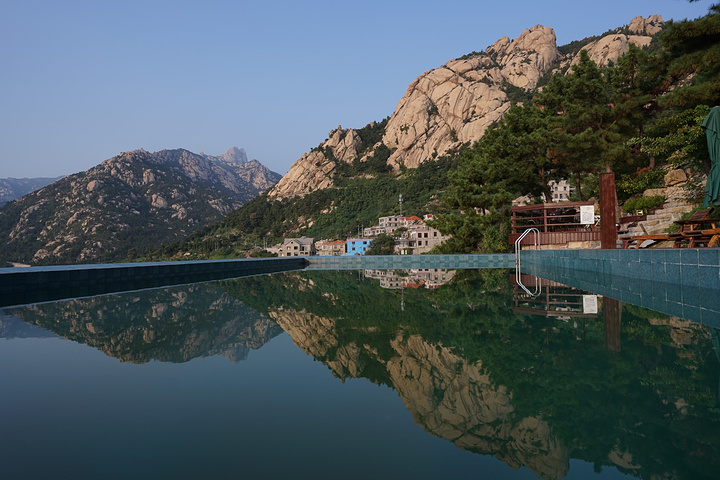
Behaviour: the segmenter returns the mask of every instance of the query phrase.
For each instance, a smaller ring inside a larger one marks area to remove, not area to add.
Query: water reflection
[[[655,313],[608,298],[601,299],[602,316],[585,315],[569,307],[561,316],[513,311],[516,301],[507,271],[458,272],[452,285],[431,292],[403,289],[405,309],[399,308],[401,292],[380,288],[380,282],[332,272],[251,279],[223,284],[227,291],[277,321],[302,350],[325,363],[338,378],[361,377],[394,388],[419,425],[429,432],[471,452],[493,455],[514,467],[525,466],[544,479],[562,478],[567,474],[571,457],[593,463],[598,471],[609,465],[634,476],[669,478],[712,478],[720,465],[720,419],[716,411],[719,368],[708,328],[693,322]],[[564,287],[566,296],[588,294]]]
[[[523,298],[506,270],[447,273],[452,282],[437,289],[409,288],[412,273],[358,275],[352,272],[309,272],[259,277],[13,309],[9,313],[66,338],[85,343],[121,360],[140,363],[152,360],[182,362],[200,356],[224,355],[236,361],[245,357],[249,348],[259,348],[284,329],[300,349],[325,364],[337,379],[362,378],[394,389],[417,423],[428,432],[470,452],[493,456],[513,467],[527,466],[536,476],[552,480],[568,475],[571,458],[591,462],[599,474],[604,466],[641,478],[713,478],[720,467],[720,415],[718,411],[718,379],[720,375],[718,331],[680,318],[659,314],[608,298],[597,299],[598,313],[584,313],[581,291],[555,283],[544,284],[545,298]]]
[[[32,325],[74,341],[89,345],[123,361],[142,363],[154,360],[168,362],[186,362],[194,358],[221,355],[234,362],[246,359],[250,349],[257,349],[283,331],[278,325],[227,295],[214,284],[197,284],[185,286],[134,292],[16,308],[6,310]]]

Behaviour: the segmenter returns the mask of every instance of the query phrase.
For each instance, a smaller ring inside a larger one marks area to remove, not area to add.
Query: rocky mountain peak
[[[409,85],[385,127],[381,142],[392,152],[387,161],[394,172],[401,172],[401,167],[413,168],[444,155],[461,146],[479,140],[489,126],[500,120],[514,101],[522,101],[522,91],[531,92],[536,89],[542,77],[580,60],[578,51],[563,57],[558,48],[554,30],[541,24],[524,30],[517,38],[502,37],[483,51],[470,54],[450,61],[438,68],[425,72]],[[302,156],[268,194],[271,198],[280,199],[306,194],[316,190],[332,187],[334,172],[338,162],[365,161],[377,145],[361,147],[362,141],[356,130],[337,127],[319,147]],[[657,14],[646,18],[636,17],[628,25],[589,43],[583,47],[598,65],[607,66],[628,51],[630,43],[643,48],[649,46],[653,36],[663,28],[662,18]]]
[[[535,88],[540,78],[556,64],[560,56],[556,43],[556,36],[551,28],[538,25],[523,31],[514,41],[504,36],[485,51],[448,62],[442,67],[425,73],[409,86],[389,122],[383,141],[388,147],[395,150],[388,161],[396,170],[401,165],[414,169],[424,161],[445,154],[450,150],[466,142],[472,142],[482,137],[487,127],[499,120],[511,105],[505,89],[508,84],[526,90]]]
[[[224,153],[216,157],[219,160],[232,164],[243,164],[248,162],[248,158],[245,150],[244,149],[233,146]]]
[[[657,14],[644,18],[641,16],[637,16],[633,18],[628,26],[629,32],[638,35],[654,35],[660,32],[664,27],[665,23],[662,18],[662,16]]]
[[[590,59],[600,66],[607,66],[613,63],[628,51],[631,44],[641,48],[646,48],[651,44],[654,35],[658,33],[663,29],[665,24],[660,15],[653,15],[646,18],[639,16],[632,19],[630,24],[598,39],[589,43],[581,49],[587,51]],[[579,63],[580,52],[578,52],[571,61],[570,66]]]

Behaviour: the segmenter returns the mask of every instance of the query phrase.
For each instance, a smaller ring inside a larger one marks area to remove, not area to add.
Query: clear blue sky
[[[0,177],[56,176],[85,170],[121,152],[141,148],[151,151],[179,148],[216,155],[233,145],[246,149],[249,158],[256,158],[282,175],[304,153],[321,143],[337,125],[357,128],[390,115],[410,82],[422,73],[469,52],[483,50],[501,36],[517,37],[524,29],[539,24],[554,28],[560,45],[626,24],[636,15],[661,14],[664,19],[696,18],[707,13],[711,0],[689,4],[686,0],[516,1],[445,0],[295,1],[67,0],[0,0]]]

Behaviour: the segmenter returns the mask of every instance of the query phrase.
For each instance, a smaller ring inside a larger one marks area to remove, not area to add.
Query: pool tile
[[[683,305],[683,311],[682,318],[698,322],[701,322],[702,319],[699,307],[693,306]]]
[[[679,264],[681,263],[680,254],[680,250],[676,249],[667,249],[665,252],[666,262],[669,264]]]
[[[665,263],[655,262],[651,264],[651,273],[649,279],[655,282],[666,282],[665,273]]]
[[[666,263],[665,268],[666,272],[665,277],[665,281],[670,284],[681,284],[681,269],[680,265],[671,263]]]
[[[700,265],[699,268],[699,279],[698,283],[700,287],[704,288],[715,289],[719,290],[720,294],[720,267],[712,266],[708,266]]]
[[[684,316],[683,315],[683,305],[680,303],[669,301],[667,303],[667,308],[666,312],[670,315],[680,317]]]
[[[680,260],[683,265],[698,265],[699,260],[699,256],[698,249],[690,248],[685,249],[680,249]]]
[[[699,265],[712,266],[716,266],[720,265],[720,248],[708,248],[704,249],[699,249]]]
[[[696,262],[695,264],[685,264],[681,265],[681,281],[683,285],[698,285],[699,275],[699,268]]]
[[[717,291],[718,290],[703,288],[702,287],[698,289],[699,295],[699,303],[702,308],[714,311],[720,312],[720,296]]]
[[[682,285],[682,303],[686,306],[697,306],[700,304],[700,300],[699,291],[698,287],[694,286]]]

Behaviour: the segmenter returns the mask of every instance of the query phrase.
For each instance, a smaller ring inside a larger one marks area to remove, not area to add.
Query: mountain
[[[328,138],[296,161],[285,176],[266,193],[233,212],[221,222],[210,226],[182,241],[147,253],[145,259],[198,258],[279,240],[283,237],[303,235],[316,238],[340,238],[357,233],[358,227],[373,225],[379,216],[399,214],[398,195],[403,194],[403,213],[411,215],[450,213],[449,207],[441,200],[464,152],[508,111],[512,105],[528,101],[555,76],[567,74],[579,60],[581,49],[602,66],[614,63],[633,45],[652,49],[656,44],[656,35],[665,27],[661,17],[655,15],[645,18],[636,16],[627,26],[557,47],[555,32],[541,24],[525,30],[515,39],[501,38],[481,52],[473,52],[424,73],[411,83],[390,117],[358,129],[338,127],[328,133]],[[207,244],[218,245],[214,250],[208,250]]]
[[[44,187],[58,180],[63,177],[40,177],[36,178],[23,178],[19,179],[15,178],[0,178],[0,205],[1,206],[8,202],[19,198],[31,192]]]
[[[335,186],[333,177],[341,163],[368,162],[384,148],[391,153],[384,160],[393,172],[399,173],[406,168],[415,168],[481,138],[488,127],[500,120],[513,103],[525,101],[553,75],[566,73],[570,66],[578,62],[580,49],[585,49],[596,63],[607,66],[627,52],[630,44],[644,48],[650,46],[655,35],[662,30],[664,23],[658,14],[646,18],[636,17],[628,25],[595,37],[590,37],[563,47],[557,47],[555,33],[551,28],[539,25],[525,30],[514,40],[503,37],[483,51],[471,53],[424,73],[409,85],[389,120],[369,141],[368,131],[378,126],[374,122],[361,130],[337,128],[329,133],[328,139],[294,163],[287,174],[267,193],[271,199],[284,199]]]
[[[142,150],[122,153],[86,171],[65,177],[2,207],[0,211],[0,238],[4,246],[0,255],[0,261],[33,264],[84,263],[122,260],[131,249],[145,248],[183,237],[209,223],[216,222],[275,183],[280,176],[266,168],[256,160],[248,161],[243,150],[233,148],[218,158],[182,150],[164,150],[152,153]]]

